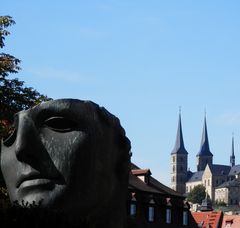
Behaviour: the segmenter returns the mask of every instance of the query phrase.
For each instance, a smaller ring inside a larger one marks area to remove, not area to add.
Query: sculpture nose
[[[39,139],[38,135],[37,134],[37,130],[33,121],[32,118],[27,115],[27,113],[23,112],[19,114],[18,119],[18,127],[15,146],[15,150],[16,156],[19,161],[23,161],[26,162],[32,159],[37,156],[36,155],[37,151],[36,150]]]

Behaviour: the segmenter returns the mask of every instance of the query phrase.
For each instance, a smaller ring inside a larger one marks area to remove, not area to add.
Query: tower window
[[[173,162],[175,162],[175,156],[173,156],[172,159]]]
[[[173,166],[173,172],[175,172],[175,166]]]

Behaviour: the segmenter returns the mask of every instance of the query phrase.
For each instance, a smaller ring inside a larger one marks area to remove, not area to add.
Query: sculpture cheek
[[[76,157],[79,153],[84,153],[84,145],[86,141],[87,135],[87,134],[81,131],[73,131],[65,133],[55,132],[48,129],[43,129],[40,135],[43,146],[44,145],[45,149],[49,155],[55,166],[62,174],[62,175],[66,177],[68,176],[70,172],[70,168],[75,161]]]

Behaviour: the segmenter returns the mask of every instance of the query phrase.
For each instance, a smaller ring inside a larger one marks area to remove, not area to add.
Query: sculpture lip
[[[21,175],[21,176],[17,182],[16,187],[17,188],[19,188],[23,183],[27,181],[43,179],[44,180],[54,181],[55,183],[56,178],[54,178],[47,176],[41,174],[37,172],[32,172],[28,174],[25,174]]]

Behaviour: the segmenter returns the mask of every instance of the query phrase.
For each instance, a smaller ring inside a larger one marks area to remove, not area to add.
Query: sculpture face
[[[107,205],[117,192],[121,190],[116,173],[119,157],[114,136],[114,130],[108,126],[99,114],[99,107],[90,102],[68,99],[62,99],[43,103],[28,110],[17,113],[15,119],[15,130],[11,136],[2,143],[1,160],[1,167],[11,200],[12,202],[16,200],[20,201],[36,202],[43,200],[42,205],[46,207],[58,207],[66,209],[76,209],[80,212],[88,214],[100,209]]]

